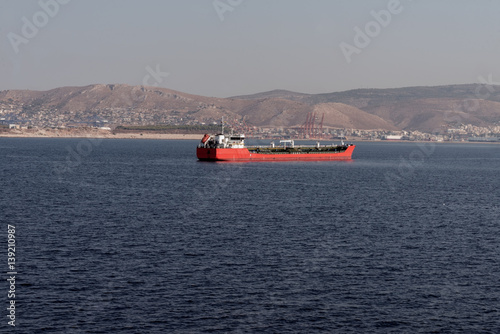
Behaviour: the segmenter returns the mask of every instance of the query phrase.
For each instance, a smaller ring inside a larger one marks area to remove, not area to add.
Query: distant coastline
[[[178,134],[213,133],[224,116],[226,125],[240,133],[279,137],[283,135],[297,138],[314,136],[319,133],[327,133],[332,136],[361,136],[365,139],[402,136],[416,141],[437,140],[466,140],[471,137],[500,136],[500,85],[480,84],[469,84],[426,87],[409,87],[385,89],[358,89],[341,92],[310,94],[276,90],[249,95],[225,98],[206,97],[153,86],[132,86],[121,84],[94,84],[80,87],[60,87],[45,91],[17,90],[0,91],[0,131],[4,128],[48,130],[106,129],[115,133],[144,133]],[[440,134],[434,134],[438,128]]]
[[[104,130],[88,128],[80,129],[21,129],[0,131],[0,138],[92,138],[115,139],[143,139],[166,140],[198,140],[202,138],[205,133],[192,133],[186,134],[174,133],[136,132],[116,132]],[[350,137],[345,141],[350,142],[375,142],[386,143],[395,142],[406,143],[429,142],[431,141],[397,140],[383,140],[379,139],[373,140],[368,140],[364,138],[356,137]],[[500,144],[500,142],[483,142],[461,141],[432,141],[432,143],[477,144]],[[333,140],[329,138],[318,139],[312,138],[310,139],[295,139],[293,140],[320,141],[327,142]],[[259,139],[272,141],[274,139]],[[247,139],[255,139],[250,137]]]
[[[119,132],[117,133],[111,131],[95,129],[74,129],[70,130],[66,129],[30,129],[26,130],[15,130],[0,132],[0,137],[19,138],[98,138],[121,139],[152,139],[175,140],[189,140],[200,139],[203,135],[202,133],[198,134],[180,134],[158,133],[145,132],[137,133],[123,133]]]

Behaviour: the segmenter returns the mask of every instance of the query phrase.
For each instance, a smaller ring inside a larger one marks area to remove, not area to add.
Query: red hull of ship
[[[272,154],[250,153],[247,148],[197,148],[197,156],[199,160],[214,161],[295,161],[308,161],[331,160],[350,160],[355,146],[355,145],[347,147],[346,151],[338,153],[300,153],[290,154],[286,153],[280,154]]]

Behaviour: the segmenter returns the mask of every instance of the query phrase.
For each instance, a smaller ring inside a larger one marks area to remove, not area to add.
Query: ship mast
[[[221,134],[224,134],[224,123],[223,125],[224,119],[222,115],[221,122]]]

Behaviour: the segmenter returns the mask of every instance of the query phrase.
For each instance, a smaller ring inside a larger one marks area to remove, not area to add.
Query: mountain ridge
[[[222,98],[196,95],[161,87],[147,86],[132,86],[124,84],[94,84],[85,86],[65,86],[44,91],[32,90],[0,90],[0,118],[15,121],[24,121],[34,125],[44,125],[55,123],[82,123],[103,120],[116,125],[172,124],[182,122],[190,124],[212,122],[223,116],[251,126],[285,128],[300,127],[305,121],[308,113],[315,114],[317,122],[324,118],[324,127],[341,128],[421,131],[431,132],[438,128],[453,127],[460,123],[478,126],[500,125],[500,86],[487,86],[476,84],[407,87],[380,89],[359,89],[328,93],[310,94],[278,89],[260,93]]]

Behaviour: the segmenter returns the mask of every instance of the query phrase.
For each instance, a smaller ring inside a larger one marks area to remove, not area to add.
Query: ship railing
[[[263,145],[256,146],[252,145],[253,146],[246,146],[244,147],[248,149],[251,148],[283,148],[283,146],[276,146],[274,147],[266,145],[261,146]],[[325,145],[321,145],[318,147],[340,147],[352,145],[353,144],[349,144],[339,145],[334,144],[330,145],[326,144]],[[316,148],[319,146],[315,145],[296,145],[295,148]],[[288,147],[286,148],[292,148],[290,147],[286,146]]]

